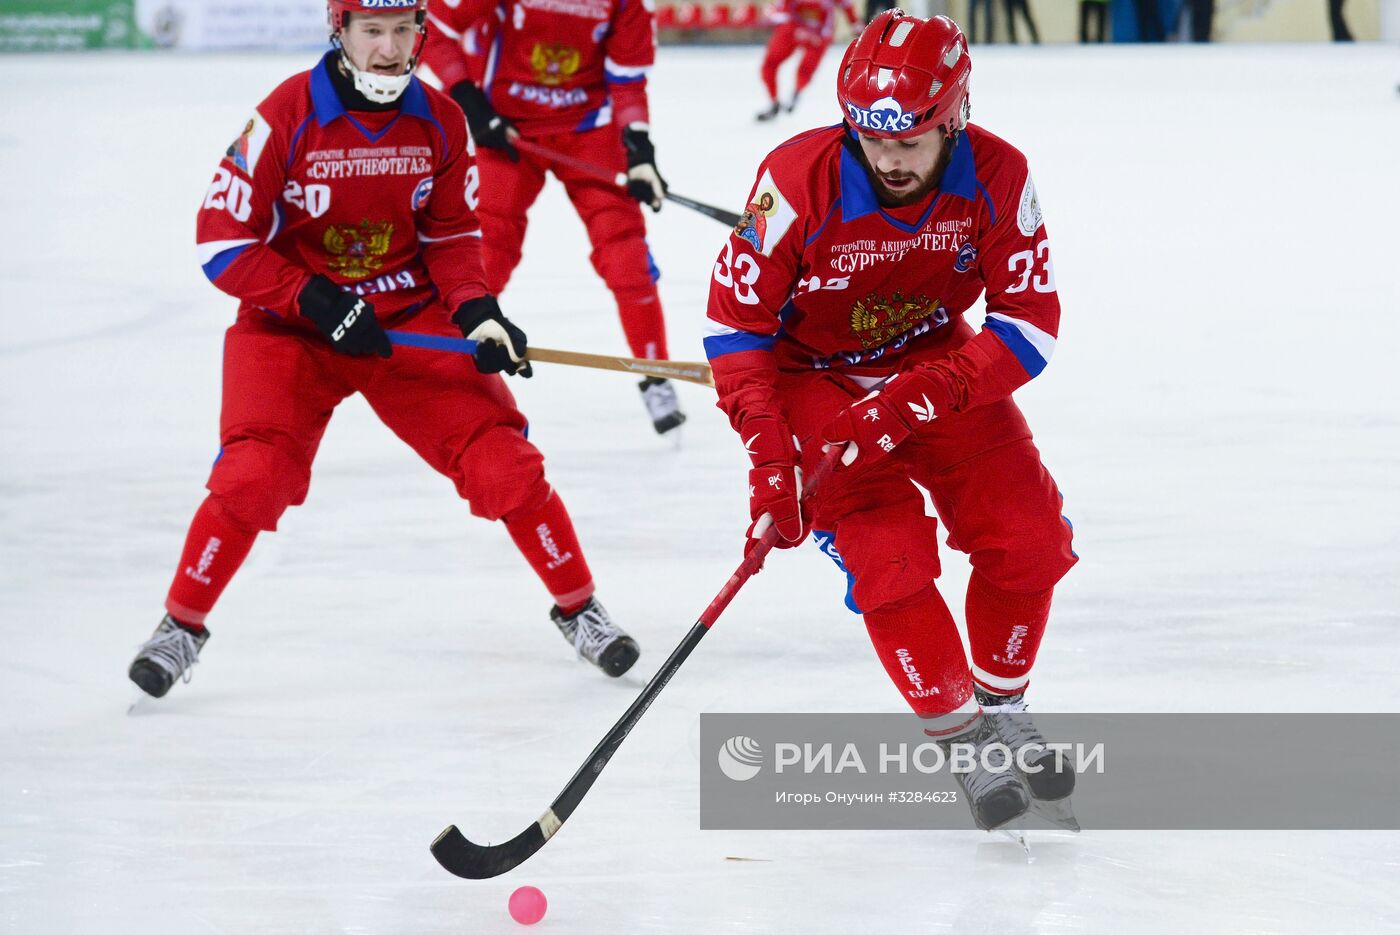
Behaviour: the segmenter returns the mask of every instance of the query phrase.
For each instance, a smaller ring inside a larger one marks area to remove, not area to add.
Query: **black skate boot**
[[[1006,695],[994,695],[976,687],[975,694],[986,720],[990,722],[1002,741],[1015,754],[1027,744],[1036,744],[1043,748],[1047,741],[1032,720],[1022,692]],[[1024,757],[1027,766],[1039,771],[1021,773],[1032,796],[1037,800],[1052,801],[1067,798],[1075,789],[1075,772],[1071,763],[1064,761],[1051,750],[1045,750],[1037,755]],[[1019,761],[1016,768],[1020,772]]]
[[[1026,813],[1030,806],[1030,799],[1014,768],[1003,762],[1004,755],[994,751],[987,751],[984,758],[994,767],[1005,766],[995,771],[983,767],[984,749],[989,745],[1001,742],[994,728],[986,718],[979,717],[970,731],[953,738],[938,741],[950,758],[955,756],[954,746],[971,745],[970,760],[976,764],[971,771],[953,773],[966,796],[970,809],[979,828],[988,831],[996,830]]]
[[[767,122],[776,118],[780,111],[780,105],[777,100],[773,100],[768,107],[761,111],[756,116],[757,122]]]
[[[168,692],[177,678],[186,682],[190,680],[193,666],[198,663],[198,655],[210,636],[208,629],[197,630],[186,627],[167,614],[161,621],[150,639],[144,644],[129,668],[128,677],[147,694],[159,699]]]
[[[798,105],[800,95],[795,92],[789,101],[783,108],[784,112],[791,114],[793,113]]]
[[[636,642],[613,623],[604,607],[594,598],[590,598],[587,604],[575,614],[566,617],[557,605],[551,609],[551,618],[564,636],[575,648],[579,656],[596,666],[610,677],[619,677],[629,670],[639,657],[639,648]]]
[[[686,416],[680,409],[678,399],[674,388],[668,380],[655,377],[649,377],[639,383],[644,402],[657,433],[664,434],[678,427],[686,421]]]

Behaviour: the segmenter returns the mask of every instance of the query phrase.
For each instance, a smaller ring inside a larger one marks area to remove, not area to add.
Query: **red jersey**
[[[771,22],[779,25],[787,23],[794,24],[797,40],[802,43],[827,45],[831,42],[834,34],[836,12],[839,8],[846,16],[849,23],[857,23],[857,15],[851,0],[781,0],[769,18]]]
[[[917,364],[934,363],[946,384],[953,412],[1002,399],[1043,370],[1053,351],[1059,323],[1059,304],[1039,202],[1022,153],[975,124],[967,127],[953,148],[938,189],[918,205],[886,209],[879,204],[852,133],[842,124],[802,134],[774,150],[763,163],[743,217],[715,263],[708,305],[709,327],[705,343],[724,407],[736,425],[758,411],[777,415],[770,387],[776,370],[829,369],[857,376],[880,377]],[[987,317],[980,334],[964,321],[964,314],[985,290]]]
[[[197,218],[197,242],[203,271],[216,286],[241,300],[240,315],[273,313],[314,332],[314,326],[300,317],[296,298],[312,274],[322,274],[348,290],[369,297],[381,322],[403,321],[437,296],[450,310],[485,293],[478,222],[474,211],[478,178],[462,111],[447,97],[412,78],[394,111],[346,111],[329,75],[339,53],[331,51],[315,68],[286,80],[260,104],[221,160]]]
[[[447,89],[468,78],[483,87],[495,110],[528,136],[592,129],[615,121],[622,125],[649,122],[645,80],[656,56],[651,0],[429,0],[429,34],[419,71]]]

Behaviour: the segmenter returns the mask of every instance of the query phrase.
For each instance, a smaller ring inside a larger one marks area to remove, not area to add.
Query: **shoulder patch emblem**
[[[250,176],[254,174],[255,167],[270,135],[270,128],[265,119],[256,110],[246,123],[241,133],[230,145],[224,154],[237,167]]]
[[[1032,177],[1028,173],[1021,195],[1017,218],[1018,227],[1022,233],[1028,236],[1033,236],[1043,223],[1042,211]]]
[[[771,171],[766,169],[734,230],[735,235],[746,241],[758,252],[765,256],[770,256],[796,218],[796,213],[778,188],[771,175]]]

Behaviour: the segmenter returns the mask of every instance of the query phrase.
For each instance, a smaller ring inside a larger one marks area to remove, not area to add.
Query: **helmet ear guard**
[[[945,15],[926,19],[909,16],[898,8],[879,14],[848,47],[838,70],[838,100],[849,124],[864,135],[900,140],[927,132],[930,125],[942,127],[945,137],[955,138],[966,125],[970,111],[968,91],[971,65],[967,42],[960,28]]]
[[[327,0],[327,15],[331,46],[339,52],[342,65],[352,79],[356,90],[371,102],[384,104],[397,100],[408,86],[426,39],[426,20],[427,0]],[[415,12],[414,20],[418,35],[403,75],[384,75],[361,70],[352,61],[341,40],[341,33],[348,24],[350,13],[370,14],[382,14],[396,12]]]

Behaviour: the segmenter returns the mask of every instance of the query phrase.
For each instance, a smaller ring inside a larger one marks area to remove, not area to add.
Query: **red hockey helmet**
[[[838,99],[849,123],[865,135],[895,139],[920,135],[932,127],[941,127],[945,135],[952,138],[964,128],[968,118],[971,63],[966,39],[958,25],[946,16],[923,19],[907,15],[898,8],[878,14],[848,47],[838,71]]]
[[[332,35],[338,34],[346,25],[346,16],[351,13],[373,14],[406,11],[417,12],[420,23],[427,11],[427,0],[327,0],[328,21]]]

